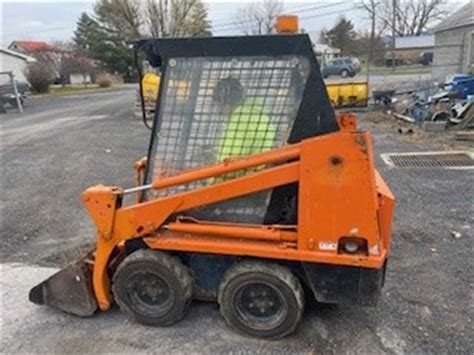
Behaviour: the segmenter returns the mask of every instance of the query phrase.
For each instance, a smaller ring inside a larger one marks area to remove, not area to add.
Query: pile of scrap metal
[[[441,86],[435,94],[430,94],[433,90],[433,86],[414,90],[397,93],[395,90],[373,91],[373,100],[376,106],[382,109],[387,113],[402,121],[415,124],[427,131],[443,131],[446,129],[453,129],[466,131],[459,134],[459,139],[473,139],[472,131],[468,132],[474,125],[474,77],[470,76],[455,76],[450,82]]]

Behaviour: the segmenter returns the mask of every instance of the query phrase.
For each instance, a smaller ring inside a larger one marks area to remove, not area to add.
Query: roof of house
[[[36,60],[36,59],[30,56],[19,53],[8,49],[2,48],[0,48],[0,52],[4,53],[8,55],[14,56],[18,58],[22,59],[28,62],[35,62]]]
[[[474,2],[470,1],[470,2],[449,16],[444,20],[440,22],[437,26],[434,27],[433,31],[438,32],[452,29],[470,25],[474,25]]]
[[[434,47],[435,43],[435,36],[430,34],[426,35],[417,36],[397,37],[395,40],[395,49],[406,49],[425,48]]]
[[[42,41],[34,41],[16,40],[11,44],[15,43],[19,46],[26,50],[26,51],[31,52],[42,50],[52,50],[52,46],[51,48],[46,42]]]
[[[329,45],[323,44],[314,43],[313,47],[316,54],[340,54],[341,52],[341,50],[337,48],[330,47]]]

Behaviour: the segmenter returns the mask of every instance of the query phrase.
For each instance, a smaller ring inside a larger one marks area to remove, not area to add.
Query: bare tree
[[[380,15],[382,6],[386,5],[386,1],[382,0],[360,0],[360,5],[367,14],[368,18],[370,22],[370,38],[373,40],[381,36],[382,32],[386,29],[386,26],[381,19]]]
[[[382,7],[387,3],[383,0],[360,0],[360,5],[364,10],[367,14],[368,18],[370,22],[370,30],[369,37],[368,50],[367,65],[369,66],[373,60],[374,56],[374,48],[376,44],[379,40],[382,33],[385,29],[386,25],[379,17],[380,12]]]
[[[207,18],[207,9],[201,0],[148,0],[146,8],[149,28],[149,31],[153,37],[175,37],[205,35],[210,35],[210,24]]]
[[[109,31],[119,33],[122,38],[126,41],[130,41],[138,39],[142,36],[142,31],[144,24],[140,2],[131,0],[97,0],[95,7],[95,12],[96,16],[100,21],[102,26],[109,30]]]
[[[51,42],[50,41],[50,46],[56,50],[62,52],[70,52],[74,50],[75,50],[75,45],[73,41],[63,40],[55,40]]]
[[[265,1],[251,3],[239,9],[236,15],[237,21],[236,19],[235,24],[245,35],[259,35],[270,34],[273,32],[275,20],[278,15],[282,13],[283,9],[283,3],[279,0],[263,0]]]
[[[393,23],[392,19],[395,10],[395,25],[394,33],[398,36],[404,36],[413,35],[418,36],[428,29],[431,24],[437,20],[443,19],[447,12],[443,8],[443,6],[446,2],[446,0],[402,0],[396,2],[396,6],[395,9],[391,6],[382,6],[380,13],[381,22],[384,27],[393,30]]]

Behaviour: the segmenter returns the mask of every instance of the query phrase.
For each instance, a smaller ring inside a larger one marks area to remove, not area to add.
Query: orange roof
[[[15,41],[17,45],[30,52],[38,51],[43,50],[52,50],[52,49],[46,42],[42,41],[28,41],[19,40]]]

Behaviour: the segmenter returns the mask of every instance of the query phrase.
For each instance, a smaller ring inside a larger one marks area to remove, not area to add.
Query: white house
[[[19,82],[27,82],[27,80],[24,73],[27,67],[28,63],[35,62],[35,58],[6,49],[0,48],[0,72],[13,72],[15,79]],[[9,77],[6,75],[0,75],[0,84],[4,84],[9,81]]]
[[[341,50],[337,48],[335,48],[325,44],[322,44],[314,43],[313,46],[314,51],[317,57],[320,58],[318,57],[324,58],[324,62],[328,61],[329,60],[340,56],[341,54]]]
[[[314,53],[315,51],[316,56],[320,63],[324,64],[329,60],[340,56],[341,50],[337,48],[334,48],[326,44],[322,44],[318,43],[320,39],[321,35],[321,31],[311,31],[307,33],[313,45]]]

